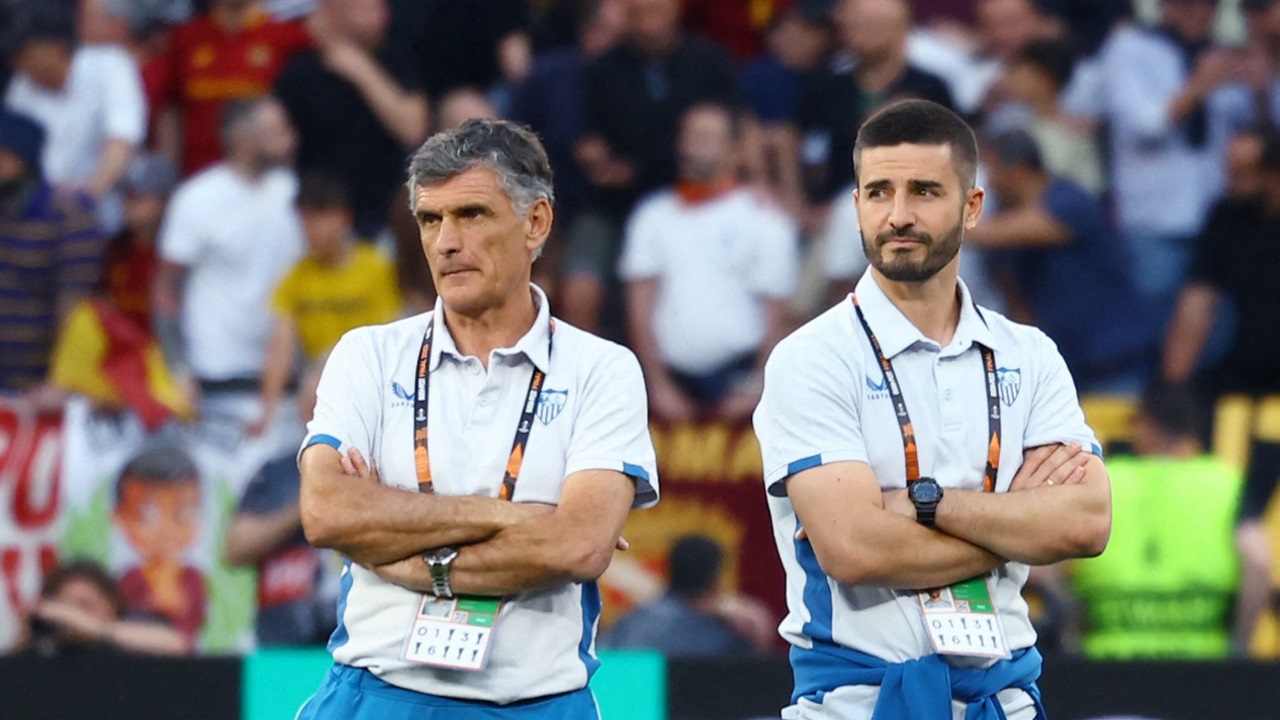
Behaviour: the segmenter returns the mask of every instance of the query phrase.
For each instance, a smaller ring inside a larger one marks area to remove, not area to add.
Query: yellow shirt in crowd
[[[308,255],[293,268],[276,289],[272,302],[273,310],[294,321],[307,361],[314,361],[330,350],[345,332],[360,326],[385,323],[397,318],[401,305],[393,265],[389,259],[371,245],[359,243],[343,263],[337,266],[324,266]]]

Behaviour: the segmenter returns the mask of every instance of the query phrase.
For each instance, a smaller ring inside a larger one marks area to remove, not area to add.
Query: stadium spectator
[[[562,229],[569,226],[582,204],[586,181],[573,156],[575,143],[583,133],[586,111],[584,93],[584,77],[587,64],[617,44],[625,27],[625,0],[590,0],[582,16],[575,44],[546,51],[535,56],[530,74],[513,92],[509,118],[527,125],[537,132],[545,145],[555,176],[557,225]]]
[[[136,148],[145,138],[147,110],[140,74],[133,57],[120,44],[99,42],[76,45],[71,18],[56,4],[33,6],[15,49],[15,75],[5,96],[5,106],[40,121],[46,133],[42,162],[44,177],[61,192],[83,192],[96,202],[99,222],[105,234],[115,234],[123,225],[121,201],[117,185],[130,163]],[[99,0],[82,0],[90,6]]]
[[[411,53],[385,40],[389,17],[386,0],[321,0],[311,23],[318,28],[316,49],[293,56],[275,82],[275,95],[282,101],[299,136],[297,164],[300,172],[323,171],[341,178],[351,190],[356,233],[364,238],[373,239],[385,228],[408,152],[424,140],[428,131],[428,107]]]
[[[766,53],[746,64],[738,77],[751,115],[745,130],[760,133],[757,141],[744,143],[744,150],[750,151],[744,159],[745,170],[749,179],[775,196],[796,217],[803,217],[804,196],[800,186],[799,155],[799,111],[801,90],[809,76],[826,68],[834,46],[834,31],[830,15],[835,0],[799,0],[776,16],[768,30]]]
[[[183,450],[170,446],[146,447],[125,465],[115,483],[112,520],[136,558],[136,564],[125,570],[120,579],[121,597],[127,612],[162,617],[183,637],[189,648],[195,648],[208,611],[208,590],[204,573],[189,562],[189,554],[198,539],[202,520],[201,477],[193,461]]]
[[[859,219],[872,268],[858,284],[853,302],[843,302],[780,342],[767,365],[763,398],[755,416],[776,543],[786,571],[789,614],[779,629],[790,644],[795,683],[789,714],[819,718],[882,717],[1044,717],[1037,686],[1041,663],[1022,590],[1031,567],[1102,552],[1110,532],[1109,481],[1088,427],[1064,362],[1045,335],[978,307],[956,276],[964,233],[979,222],[984,193],[974,185],[978,149],[972,131],[957,115],[933,102],[910,100],[890,105],[865,122],[858,134]],[[952,613],[929,609],[926,600],[935,588]],[[962,618],[990,632],[949,632],[948,621],[963,628]]]
[[[1006,72],[993,89],[990,105],[994,117],[1008,113],[1020,116],[1005,124],[1026,130],[1034,137],[1043,157],[1045,167],[1049,172],[1072,182],[1095,196],[1100,196],[1105,188],[1105,178],[1099,149],[1092,129],[1065,115],[1061,107],[1060,97],[1071,80],[1075,63],[1074,51],[1066,40],[1044,39],[1030,42],[1008,60]],[[987,130],[998,130],[992,127],[996,119],[990,117]]]
[[[1152,372],[1158,336],[1142,297],[1136,292],[1126,249],[1113,230],[1102,202],[1073,182],[1048,172],[1034,136],[1018,129],[990,139],[983,159],[1001,210],[983,218],[965,237],[974,247],[1010,251],[1014,294],[1027,305],[1031,316],[1022,319],[1039,327],[1057,344],[1079,392],[1138,396]],[[1080,317],[1092,318],[1088,323],[1080,323]]]
[[[1101,50],[1103,116],[1109,130],[1107,141],[1111,158],[1111,187],[1119,231],[1129,246],[1139,292],[1156,313],[1156,328],[1164,331],[1191,258],[1193,241],[1221,187],[1220,157],[1211,142],[1209,95],[1229,78],[1235,67],[1232,51],[1211,46],[1210,35],[1215,7],[1213,0],[1173,0],[1162,4],[1163,21],[1159,27],[1149,29],[1126,25],[1118,28]],[[1197,177],[1197,182],[1170,182],[1178,177]]]
[[[499,96],[505,89],[516,86],[529,72],[532,62],[532,46],[527,27],[527,3],[523,0],[394,0],[391,5],[393,22],[390,31],[390,42],[410,51],[416,59],[418,74],[429,99],[434,103],[451,89],[466,86]]]
[[[1280,249],[1273,240],[1280,231],[1280,138],[1273,129],[1266,134],[1261,159],[1261,191],[1256,197],[1226,198],[1216,206],[1197,241],[1188,284],[1182,288],[1164,345],[1163,377],[1176,384],[1192,382],[1211,397],[1240,392],[1256,399],[1280,392],[1280,335],[1271,310],[1280,305]],[[1275,443],[1252,440],[1237,534],[1246,566],[1271,567],[1271,546],[1263,517],[1280,477],[1280,448]],[[1234,337],[1221,362],[1202,368],[1202,359],[1225,300],[1237,315]]]
[[[979,114],[985,108],[990,90],[1005,72],[1010,61],[1029,42],[1058,35],[1060,31],[1051,18],[1044,14],[1037,0],[979,0],[974,3],[975,21],[972,27],[945,26],[940,30],[926,29],[913,32],[908,44],[908,60],[920,69],[937,75],[946,81],[959,111],[970,116]]]
[[[1090,659],[1219,659],[1246,652],[1257,618],[1270,593],[1270,567],[1241,561],[1231,539],[1242,488],[1241,470],[1203,451],[1197,439],[1200,426],[1197,401],[1186,389],[1157,385],[1145,392],[1133,425],[1133,455],[1108,458],[1108,470],[1112,479],[1114,524],[1126,530],[1115,534],[1104,555],[1074,562],[1070,581],[1084,612],[1083,650]]]
[[[448,92],[440,99],[436,130],[441,131],[456,128],[469,119],[495,119],[499,114],[487,97],[476,88],[466,87],[457,87]]]
[[[332,598],[320,585],[325,577],[322,552],[311,547],[304,536],[299,508],[300,476],[295,455],[290,455],[268,461],[248,483],[224,538],[223,551],[228,564],[257,568],[255,638],[258,646],[290,646],[320,644],[335,625]]]
[[[938,77],[909,64],[907,56],[907,37],[911,27],[910,5],[905,0],[842,0],[835,13],[841,49],[855,61],[852,69],[824,72],[812,77],[802,93],[800,104],[800,122],[802,135],[801,164],[807,196],[811,203],[825,206],[840,190],[853,183],[852,155],[857,129],[873,110],[889,100],[911,97],[924,98],[951,108],[952,97],[945,83]]]
[[[618,274],[626,283],[630,340],[645,373],[651,415],[676,423],[708,415],[735,422],[749,417],[759,399],[762,371],[769,352],[789,327],[785,301],[795,289],[798,271],[798,229],[781,209],[752,189],[737,185],[734,173],[740,158],[740,123],[734,110],[719,104],[696,104],[683,115],[678,147],[679,183],[642,201],[628,222]]]
[[[304,174],[296,199],[308,253],[294,266],[275,289],[271,301],[272,326],[262,378],[261,402],[262,416],[247,429],[254,436],[274,425],[277,408],[291,380],[300,375],[298,394],[299,414],[305,422],[313,410],[315,386],[328,353],[345,332],[361,326],[382,324],[394,320],[401,310],[392,264],[375,245],[357,242],[353,224],[354,210],[345,184],[330,175]],[[305,364],[297,368],[299,347]]]
[[[231,100],[250,98],[270,92],[277,76],[295,53],[311,46],[312,39],[302,20],[283,23],[273,21],[259,0],[212,0],[207,13],[174,28],[166,54],[153,58],[145,70],[149,76],[150,103],[158,110],[160,127],[153,129],[159,149],[178,161],[182,177],[188,177],[225,157],[219,126],[224,104]]]
[[[156,282],[153,306],[155,330],[170,366],[185,385],[198,414],[231,418],[242,427],[258,419],[258,401],[271,324],[269,301],[274,288],[302,254],[303,237],[294,205],[298,182],[289,168],[295,139],[282,105],[265,96],[228,103],[222,125],[228,158],[189,179],[178,188],[168,208],[160,236],[161,268]]]
[[[59,407],[62,394],[46,381],[57,327],[74,305],[92,292],[99,279],[105,240],[97,228],[90,204],[84,198],[59,195],[43,178],[40,167],[45,132],[34,120],[8,110],[0,110],[0,392],[25,395],[42,411]]]
[[[423,245],[440,296],[434,312],[347,334],[330,355],[319,387],[317,408],[301,452],[301,513],[308,540],[351,558],[343,572],[339,624],[329,644],[336,663],[299,718],[387,717],[411,709],[424,720],[538,717],[593,720],[600,715],[587,683],[597,664],[592,647],[601,602],[596,580],[608,566],[630,508],[656,504],[658,491],[640,368],[631,352],[561,322],[553,322],[547,296],[530,282],[533,262],[551,232],[553,191],[546,153],[528,129],[505,121],[475,120],[429,139],[410,161],[410,187]]]
[[[739,657],[767,650],[772,639],[773,627],[767,611],[755,601],[723,592],[720,588],[724,551],[713,539],[700,535],[688,535],[675,540],[668,556],[668,589],[661,597],[634,609],[615,623],[600,639],[600,647],[610,649],[650,649],[659,651],[668,657]]]
[[[679,118],[688,107],[701,100],[718,100],[736,103],[738,97],[734,70],[725,51],[708,40],[685,33],[680,23],[680,0],[626,0],[627,24],[623,42],[589,63],[585,78],[586,123],[574,154],[587,180],[589,212],[579,216],[570,230],[562,266],[564,318],[573,324],[611,336],[622,336],[623,313],[616,273],[623,224],[637,201],[646,194],[676,181],[675,149]]]
[[[94,296],[77,304],[63,323],[54,352],[50,376],[57,388],[89,398],[95,410],[111,413],[130,409],[148,430],[155,430],[174,417],[187,418],[191,410],[168,370],[151,329],[151,295],[160,263],[156,243],[166,201],[176,181],[176,170],[168,158],[158,155],[143,155],[136,158],[123,180],[125,228],[107,244],[102,282]]]
[[[179,633],[164,623],[128,613],[118,583],[100,566],[91,560],[73,560],[52,569],[45,577],[39,600],[32,611],[29,650],[39,657],[67,657],[90,651],[119,652],[166,656],[184,655],[189,651],[187,643]]]
[[[795,0],[682,0],[683,22],[690,32],[708,38],[727,50],[737,63],[743,63],[758,57],[765,48],[765,36],[769,23]]]

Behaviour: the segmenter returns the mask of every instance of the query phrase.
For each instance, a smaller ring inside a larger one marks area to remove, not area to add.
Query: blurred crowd
[[[920,96],[955,108],[979,130],[988,210],[967,241],[961,275],[979,302],[1043,329],[1061,348],[1082,395],[1121,398],[1134,413],[1112,473],[1117,513],[1114,547],[1096,563],[1038,573],[1044,644],[1101,656],[1244,653],[1272,596],[1270,541],[1262,520],[1280,470],[1280,453],[1260,439],[1246,468],[1218,462],[1208,453],[1213,403],[1228,393],[1263,398],[1280,390],[1280,269],[1280,0],[819,0],[0,0],[0,88],[0,392],[48,413],[84,397],[98,414],[131,413],[149,430],[216,416],[243,438],[280,438],[275,456],[246,483],[222,550],[229,562],[258,568],[258,643],[295,644],[321,640],[333,613],[313,600],[317,560],[299,531],[295,451],[327,351],[346,330],[430,309],[435,299],[403,185],[406,155],[433,132],[482,116],[527,122],[544,140],[556,173],[556,234],[534,271],[562,319],[633,347],[643,366],[655,422],[745,422],[758,401],[763,363],[776,340],[848,293],[867,265],[859,245],[851,156],[858,124],[887,101]],[[172,599],[201,581],[157,549],[155,562],[113,584],[76,564],[52,575],[35,619],[65,636],[164,652],[194,649],[194,604]],[[607,636],[613,645],[703,636],[653,629],[681,611],[718,624],[714,647],[760,649],[758,608],[709,592],[684,574],[645,616]],[[119,475],[115,512],[199,513],[183,503],[184,461],[160,451]],[[713,551],[685,544],[697,567],[719,564]]]

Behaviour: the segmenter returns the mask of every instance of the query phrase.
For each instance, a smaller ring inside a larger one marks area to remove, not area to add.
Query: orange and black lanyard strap
[[[886,358],[876,337],[872,331],[855,295],[853,301],[857,316],[869,340],[876,358],[880,366],[893,404],[903,440],[906,469],[906,480],[909,486],[921,478],[916,437],[896,374],[890,361]],[[998,473],[1001,445],[1001,420],[998,381],[993,350],[978,343],[982,355],[987,389],[989,434],[988,453],[984,475],[983,492],[994,492]]]
[[[434,493],[428,452],[429,382],[429,369],[434,322],[434,318],[428,324],[422,344],[417,369],[414,410],[414,451],[419,490],[424,493]],[[522,413],[518,422],[498,499],[512,500],[523,461],[530,433],[541,399],[541,393],[546,373],[534,366]],[[554,334],[554,322],[549,329],[548,359],[551,355],[551,338]]]

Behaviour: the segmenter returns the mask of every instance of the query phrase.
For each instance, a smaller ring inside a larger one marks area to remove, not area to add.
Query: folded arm
[[[531,516],[548,512],[547,507],[516,503],[480,496],[444,496],[390,487],[376,481],[378,475],[367,468],[357,478],[346,474],[342,466],[343,456],[332,447],[317,444],[308,448],[302,453],[300,509],[303,526],[308,542],[317,547],[334,549],[362,565],[378,565],[408,558],[423,564],[417,556],[426,549],[440,546],[481,542],[495,536],[498,532]]]
[[[1092,454],[1080,454],[1083,459],[1083,477],[1077,482],[1058,485],[1044,485],[1023,491],[1000,493],[987,493],[948,489],[938,507],[937,526],[941,531],[1014,561],[1035,565],[1045,565],[1071,558],[1096,556],[1102,552],[1110,536],[1111,508],[1109,479],[1101,458]]]
[[[450,583],[455,594],[506,595],[596,580],[607,569],[635,496],[635,480],[619,472],[604,470],[588,470],[575,473],[565,480],[559,503],[552,512],[531,517],[506,527],[487,540],[462,547],[450,570]],[[406,561],[374,568],[384,579],[410,589],[425,592],[432,587],[427,565],[415,557]]]
[[[787,478],[787,491],[807,538],[824,572],[842,584],[869,584],[898,589],[920,589],[938,587],[983,574],[1003,564],[1005,558],[965,540],[927,528],[910,519],[885,508],[882,491],[869,465],[859,462],[838,462],[806,470]]]

